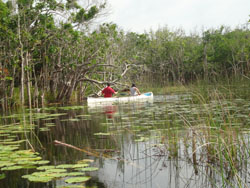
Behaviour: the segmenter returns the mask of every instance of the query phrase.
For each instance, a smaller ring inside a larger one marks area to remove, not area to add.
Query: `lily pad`
[[[74,121],[72,122],[76,121],[79,121],[79,119],[68,119],[68,121]]]
[[[11,151],[16,150],[20,147],[14,146],[15,147],[12,146],[0,146],[0,150],[5,151]]]
[[[42,160],[40,161],[36,161],[31,164],[36,164],[40,165],[45,164],[47,164],[51,161],[46,160]]]
[[[44,132],[47,131],[51,130],[46,127],[42,127],[44,128],[40,128],[40,131]]]
[[[93,135],[102,136],[108,136],[112,134],[110,133],[106,133],[98,132],[100,133],[96,133]]]
[[[60,173],[68,171],[65,169],[49,169],[47,170],[46,171],[46,172],[51,173],[51,172],[56,173]]]
[[[55,117],[60,116],[67,115],[67,113],[59,113],[57,114],[49,114],[48,117]]]
[[[60,168],[64,169],[67,168],[65,169],[70,168],[74,168],[75,164],[63,164],[56,166],[56,168]]]
[[[87,188],[83,185],[72,185],[64,186],[65,185],[57,187],[58,188]]]
[[[84,108],[84,106],[67,106],[65,107],[59,107],[59,109],[66,110],[75,110]]]
[[[4,167],[13,166],[17,163],[15,163],[8,161],[0,161],[0,167]]]
[[[25,165],[21,167],[23,167],[23,169],[32,169],[37,168],[37,166],[29,165]]]
[[[76,177],[70,178],[65,180],[66,183],[79,183],[88,181],[91,177],[84,176],[86,177]]]
[[[75,170],[87,172],[93,171],[96,171],[100,168],[94,167],[88,167],[86,168],[78,168]]]
[[[91,117],[91,115],[87,115],[81,114],[83,115],[78,115],[75,117]]]
[[[29,160],[33,161],[37,161],[42,162],[39,160],[43,159],[39,156],[36,156],[29,159]],[[44,164],[43,161],[42,163],[38,163],[40,164]]]
[[[53,123],[46,123],[45,125],[48,127],[57,126]]]
[[[54,166],[41,166],[36,169],[38,170],[43,170],[54,169],[56,167]]]
[[[86,174],[83,172],[71,172],[66,175],[68,176],[82,176]]]
[[[82,160],[81,160],[77,162],[78,164],[81,163],[91,163],[95,161],[91,159],[84,159]]]
[[[15,144],[19,144],[25,142],[26,140],[10,141],[6,141],[6,140],[2,143],[4,144],[8,144],[12,145]]]
[[[6,167],[0,169],[3,170],[4,171],[5,170],[9,170],[7,171],[14,170],[21,169],[24,167],[20,166],[10,166]]]
[[[53,177],[43,176],[42,177],[40,176],[26,175],[27,176],[22,176],[23,178],[27,178],[29,181],[34,182],[44,182],[45,183],[53,180]]]
[[[72,167],[75,168],[81,168],[88,167],[90,165],[86,163],[81,163],[83,164],[76,164]]]
[[[55,178],[60,178],[68,176],[68,173],[50,173],[48,174],[47,175],[47,176]]]
[[[7,176],[4,174],[0,174],[0,180],[5,178]]]

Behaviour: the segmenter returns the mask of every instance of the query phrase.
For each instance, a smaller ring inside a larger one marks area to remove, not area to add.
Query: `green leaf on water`
[[[42,158],[40,156],[36,156],[31,158],[28,160],[35,161],[40,161]]]
[[[50,118],[43,119],[44,121],[55,120],[57,118],[52,117]]]
[[[68,176],[82,176],[86,174],[82,172],[81,172],[71,172],[66,175]]]
[[[26,140],[10,141],[6,141],[5,139],[5,141],[1,143],[6,144],[12,144],[10,145],[19,144],[25,142]]]
[[[33,182],[44,182],[45,183],[53,180],[53,177],[43,176],[36,176],[30,175],[26,175],[21,177],[26,178],[30,181]]]
[[[60,178],[68,176],[68,173],[50,173],[48,174],[47,175],[47,176],[55,178]]]
[[[70,178],[65,180],[66,183],[77,183],[84,182],[88,181],[91,177],[90,177],[84,176],[86,177],[76,177]]]
[[[44,171],[38,171],[40,172],[35,172],[31,174],[32,176],[43,177],[48,175],[48,172]]]
[[[57,114],[49,114],[48,117],[55,117],[60,116],[67,115],[67,113],[59,113]]]
[[[75,116],[77,117],[91,117],[91,115],[87,115],[84,114],[80,115]]]
[[[3,167],[13,166],[17,163],[15,163],[8,161],[0,161],[0,168]]]
[[[32,169],[37,168],[37,166],[27,165],[23,166],[22,165],[23,169]]]
[[[46,160],[42,160],[40,161],[36,161],[31,164],[36,164],[40,165],[45,164],[47,164],[51,161]]]
[[[106,133],[98,132],[100,133],[96,133],[93,135],[100,136],[108,136],[112,134],[110,133]]]
[[[139,139],[135,139],[135,142],[144,142],[150,139],[145,137],[140,137]]]
[[[51,130],[46,127],[42,127],[44,128],[40,128],[40,131],[44,132],[47,131]]]
[[[52,166],[48,165],[49,166],[41,166],[36,169],[39,170],[43,170],[54,169],[55,167],[56,166]]]
[[[68,121],[74,121],[72,122],[76,121],[79,121],[79,119],[68,119]]]
[[[22,155],[32,155],[35,153],[31,150],[19,150],[15,152]]]
[[[65,185],[57,187],[58,188],[87,188],[83,185],[70,185],[64,186]]]
[[[12,151],[17,149],[20,147],[14,146],[15,147],[11,146],[0,146],[0,150],[3,151]]]
[[[0,174],[0,180],[5,178],[7,176],[4,174]]]
[[[58,173],[67,172],[67,170],[65,169],[47,169],[46,172],[51,173]]]
[[[28,157],[27,160],[20,160],[19,162],[18,158],[13,160],[17,162],[17,164],[22,165],[26,165],[33,164],[33,162],[29,160],[28,161]]]
[[[62,164],[55,167],[58,168],[63,168],[61,169],[67,168],[65,169],[70,168],[74,168],[74,164]]]
[[[5,170],[9,171],[12,170],[22,169],[24,167],[20,166],[9,166],[7,167],[6,167],[0,169],[4,171]]]
[[[77,162],[78,164],[85,163],[91,163],[95,161],[91,159],[84,159],[82,160],[81,160]]]
[[[83,163],[81,164],[76,164],[72,167],[75,168],[82,168],[90,166],[88,165],[90,164]]]
[[[87,172],[96,171],[100,169],[96,167],[88,167],[86,168],[78,168],[75,170]]]
[[[30,133],[28,131],[24,130],[19,130],[15,131],[12,131],[12,133]]]
[[[48,127],[57,126],[53,123],[46,123],[45,125]]]
[[[82,109],[85,107],[83,106],[68,106],[64,107],[59,107],[59,109],[66,110],[73,110]]]

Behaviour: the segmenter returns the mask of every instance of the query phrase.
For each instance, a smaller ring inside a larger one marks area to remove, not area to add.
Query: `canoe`
[[[89,97],[87,98],[87,102],[89,106],[94,105],[112,104],[117,103],[121,103],[138,102],[144,102],[148,101],[152,102],[153,100],[153,93],[151,92],[146,92],[148,93],[143,93],[140,95],[136,96],[118,97],[108,97],[110,98],[98,97],[99,98]]]

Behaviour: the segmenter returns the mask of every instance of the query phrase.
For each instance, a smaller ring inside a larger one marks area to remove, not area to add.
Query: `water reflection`
[[[200,105],[192,102],[189,95],[183,96],[155,96],[155,103],[138,103],[102,106],[91,108],[84,106],[77,108],[65,108],[43,109],[39,115],[31,112],[26,118],[7,120],[17,122],[28,122],[37,126],[34,131],[26,135],[35,149],[40,152],[42,158],[48,160],[54,165],[75,163],[86,158],[94,160],[92,166],[99,167],[99,171],[86,172],[93,178],[85,184],[89,187],[103,187],[107,188],[120,187],[132,188],[179,187],[240,187],[239,181],[243,187],[249,186],[249,173],[248,166],[249,150],[248,145],[249,135],[248,137],[250,119],[246,110],[250,105],[249,101],[236,100],[232,104],[225,100],[222,104],[227,106],[222,108],[216,102]],[[66,186],[65,177],[45,184],[39,183],[31,183],[20,177],[24,174],[31,173],[34,169],[9,172],[5,173],[7,178],[1,180],[0,187],[44,187],[55,187]],[[79,150],[63,145],[54,145],[55,140],[77,147]],[[50,117],[44,116],[51,113]]]
[[[118,109],[117,105],[108,105],[103,107],[104,109],[104,111],[108,119],[114,118],[113,117],[114,113],[117,112],[117,107]]]

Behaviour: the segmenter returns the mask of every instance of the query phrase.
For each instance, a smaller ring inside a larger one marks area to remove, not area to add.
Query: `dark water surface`
[[[33,110],[2,117],[0,129],[0,140],[2,144],[9,138],[3,128],[7,125],[11,127],[32,124],[33,128],[25,132],[13,133],[15,140],[28,140],[20,144],[19,150],[33,148],[42,159],[50,161],[47,165],[75,164],[84,159],[92,159],[90,166],[100,169],[84,173],[92,178],[85,183],[70,184],[64,181],[70,177],[57,178],[45,183],[32,182],[21,176],[37,172],[37,168],[13,170],[0,170],[0,177],[4,174],[3,180],[0,178],[0,188],[53,187],[72,187],[125,188],[157,188],[170,187],[174,188],[193,187],[238,187],[237,176],[246,184],[241,187],[249,186],[250,180],[248,166],[249,161],[240,161],[243,163],[237,175],[230,176],[228,169],[224,169],[208,156],[207,129],[217,129],[229,126],[233,127],[233,135],[240,134],[248,147],[248,142],[250,123],[249,113],[250,109],[250,101],[239,99],[232,101],[223,100],[220,105],[215,101],[208,104],[197,104],[191,101],[190,95],[180,95],[166,96],[161,96],[155,96],[153,103],[141,103],[93,107],[89,107],[85,104],[80,106],[62,107],[54,107]],[[1,153],[2,161],[7,161],[11,154],[6,155]],[[55,140],[69,145],[55,144]],[[211,127],[207,126],[209,120]],[[246,158],[250,155],[246,153]]]

